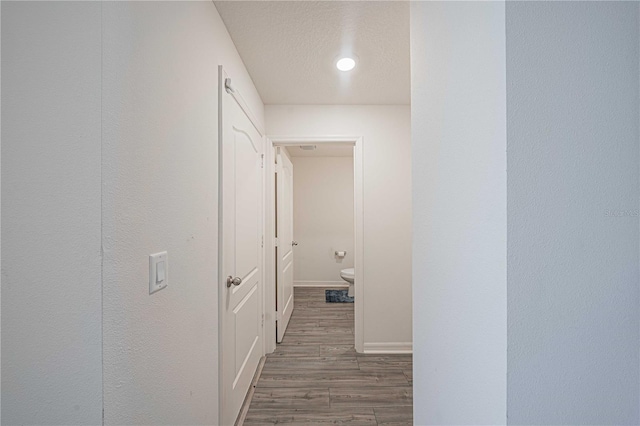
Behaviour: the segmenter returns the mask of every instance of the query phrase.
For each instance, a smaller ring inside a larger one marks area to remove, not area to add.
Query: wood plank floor
[[[412,425],[412,355],[365,355],[356,353],[354,347],[354,305],[349,303],[325,303],[324,288],[295,288],[295,306],[289,326],[282,342],[273,354],[268,355],[244,423],[246,425],[293,424]]]

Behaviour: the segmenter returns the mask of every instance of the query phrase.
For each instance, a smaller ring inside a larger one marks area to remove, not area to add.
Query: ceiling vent
[[[299,147],[299,148],[305,151],[312,151],[316,149],[316,145],[303,145]]]

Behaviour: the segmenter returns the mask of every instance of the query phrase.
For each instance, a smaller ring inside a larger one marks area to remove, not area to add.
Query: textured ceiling
[[[372,1],[215,1],[216,6],[265,104],[410,104],[409,1],[378,2]],[[356,55],[357,67],[351,72],[339,72],[334,63],[343,55]]]

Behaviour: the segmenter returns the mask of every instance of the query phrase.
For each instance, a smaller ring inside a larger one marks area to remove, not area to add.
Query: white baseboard
[[[370,343],[364,342],[363,352],[366,354],[412,354],[412,342],[390,342]]]
[[[348,283],[344,281],[294,281],[293,284],[294,287],[348,287]]]

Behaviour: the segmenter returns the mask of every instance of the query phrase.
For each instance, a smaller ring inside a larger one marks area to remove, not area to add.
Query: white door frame
[[[354,308],[355,314],[354,334],[356,351],[360,353],[364,352],[364,288],[366,278],[364,274],[364,199],[363,136],[353,136],[330,135],[328,136],[267,136],[267,140],[265,152],[265,180],[266,186],[265,199],[265,276],[265,324],[264,331],[265,353],[274,352],[276,345],[275,274],[275,218],[273,206],[275,205],[275,192],[274,188],[275,162],[274,147],[279,146],[290,146],[335,144],[340,143],[354,146],[354,190],[355,258],[354,265],[356,276]]]

